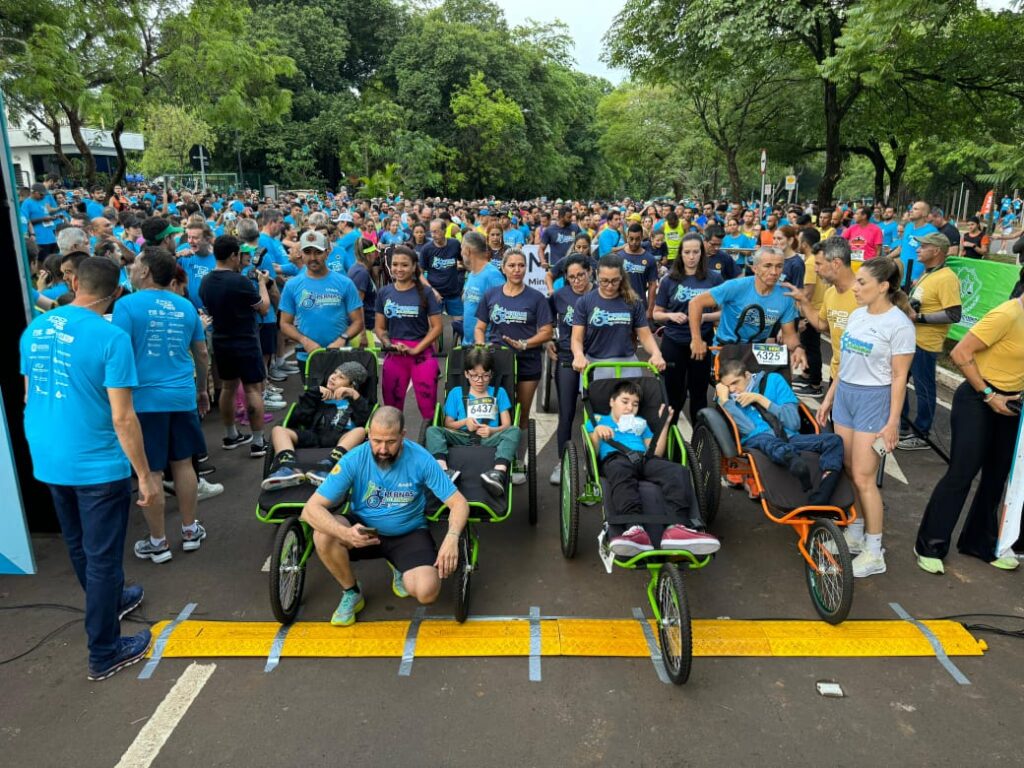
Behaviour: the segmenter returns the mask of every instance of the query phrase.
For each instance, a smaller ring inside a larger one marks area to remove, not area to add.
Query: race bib
[[[498,408],[496,399],[492,397],[485,397],[468,401],[467,416],[478,422],[492,422],[497,420],[498,414]]]
[[[860,262],[864,261],[864,250],[851,250],[851,260]]]
[[[752,345],[752,352],[758,364],[762,366],[783,366],[788,364],[788,349],[785,345],[773,344],[756,343]]]

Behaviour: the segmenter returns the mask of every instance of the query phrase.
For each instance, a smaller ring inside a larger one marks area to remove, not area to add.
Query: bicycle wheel
[[[545,413],[552,413],[552,396],[555,386],[554,382],[555,370],[557,363],[551,360],[545,351],[542,360],[542,371],[539,385],[538,400],[541,411]]]
[[[829,519],[817,519],[811,527],[806,544],[809,555],[817,567],[817,571],[805,562],[805,577],[815,610],[822,619],[831,624],[839,624],[847,618],[852,605],[854,582],[852,570],[852,559],[844,536],[836,524]]]
[[[672,683],[680,685],[686,682],[690,674],[692,662],[692,634],[690,613],[685,593],[682,574],[674,563],[665,563],[659,574],[656,590],[658,607],[661,617],[658,627],[663,666]]]
[[[458,562],[455,574],[455,582],[456,588],[454,614],[455,620],[460,623],[464,623],[468,615],[473,565],[471,557],[471,542],[467,527],[460,536],[458,546]]]
[[[538,518],[537,487],[537,475],[538,471],[537,464],[536,427],[535,422],[531,417],[528,421],[527,448],[527,464],[526,471],[528,483],[528,521],[531,526],[536,525]]]
[[[721,451],[713,433],[704,423],[698,423],[693,432],[691,442],[693,449],[692,457],[698,469],[698,482],[695,491],[700,494],[700,508],[706,526],[710,527],[717,514],[721,492]]]
[[[270,598],[272,610],[275,617],[281,624],[290,624],[295,620],[300,606],[305,576],[305,565],[301,562],[306,546],[306,535],[302,525],[297,517],[289,517],[280,524],[274,539],[271,557],[270,578]]]
[[[576,446],[571,442],[566,445],[561,462],[560,531],[560,540],[562,553],[565,558],[570,559],[574,557],[577,547],[580,509],[579,500],[579,471]]]

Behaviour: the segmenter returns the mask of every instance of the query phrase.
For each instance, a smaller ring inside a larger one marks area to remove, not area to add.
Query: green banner
[[[958,342],[976,322],[994,307],[1008,300],[1011,292],[1018,280],[1021,268],[1017,265],[979,259],[954,257],[947,260],[947,264],[957,275],[960,281],[962,304],[962,322],[951,326],[948,337]]]

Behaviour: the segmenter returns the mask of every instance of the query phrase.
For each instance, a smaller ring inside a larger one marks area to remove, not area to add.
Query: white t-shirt
[[[916,345],[916,336],[913,324],[899,308],[894,306],[881,315],[870,315],[865,307],[860,307],[851,314],[840,342],[840,358],[839,381],[862,386],[889,386],[892,382],[892,355],[914,354]]]

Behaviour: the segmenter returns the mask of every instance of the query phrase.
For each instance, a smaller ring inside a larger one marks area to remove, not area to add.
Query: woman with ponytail
[[[905,395],[909,370],[916,346],[915,329],[907,314],[910,308],[907,296],[899,289],[900,273],[897,263],[888,258],[880,257],[864,263],[856,275],[852,289],[858,305],[850,316],[840,343],[839,373],[832,383],[817,415],[819,423],[824,427],[831,412],[835,430],[844,440],[845,467],[853,482],[860,518],[847,528],[846,537],[851,553],[856,555],[853,564],[853,576],[862,577],[883,573],[886,569],[882,545],[883,503],[876,481],[880,451],[892,452],[898,440],[900,415]]]

